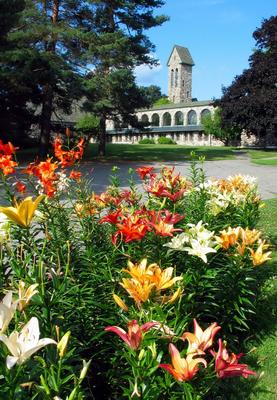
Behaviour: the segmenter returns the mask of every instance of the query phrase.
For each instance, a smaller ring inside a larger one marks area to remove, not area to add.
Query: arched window
[[[163,115],[162,124],[164,126],[171,126],[171,116],[169,112],[165,112]]]
[[[211,115],[211,111],[208,109],[204,109],[203,111],[202,109],[201,116],[201,124],[203,119],[204,118],[207,116],[210,116]]]
[[[174,125],[183,125],[184,123],[184,117],[182,112],[180,111],[179,111],[175,113],[174,120]]]
[[[157,126],[157,128],[160,124],[160,119],[158,114],[156,113],[155,112],[152,116],[151,123],[152,126]]]
[[[171,87],[173,87],[174,83],[174,71],[172,68],[171,73]]]
[[[190,110],[188,114],[187,121],[188,125],[196,125],[197,123],[197,116],[195,111],[194,110]]]
[[[175,87],[179,86],[178,85],[178,68],[176,68],[175,73]]]
[[[147,114],[143,114],[141,118],[141,122],[145,123],[146,124],[150,123],[149,122],[149,119]]]

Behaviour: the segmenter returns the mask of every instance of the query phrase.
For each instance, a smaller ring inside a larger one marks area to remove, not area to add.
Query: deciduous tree
[[[256,49],[249,59],[249,68],[243,71],[243,73],[235,78],[233,82],[228,88],[223,88],[223,97],[214,104],[222,108],[222,119],[224,127],[231,126],[238,131],[245,129],[246,132],[255,134],[262,142],[271,135],[277,135],[277,116],[276,116],[277,102],[277,17],[273,16],[263,21],[262,26],[253,33],[253,36],[256,41]]]

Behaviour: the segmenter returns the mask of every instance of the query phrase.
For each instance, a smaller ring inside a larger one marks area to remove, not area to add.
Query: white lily
[[[192,239],[190,242],[191,247],[187,247],[183,249],[188,252],[188,254],[196,256],[200,258],[206,263],[207,263],[207,258],[206,254],[211,253],[216,253],[216,250],[213,248],[205,244],[201,244],[198,240]]]
[[[16,330],[8,337],[5,335],[0,335],[0,339],[8,348],[12,356],[7,356],[6,363],[8,369],[11,369],[16,363],[20,365],[28,359],[35,353],[43,347],[50,344],[57,344],[53,339],[47,338],[39,339],[39,335],[40,335],[38,319],[36,317],[32,317],[28,323],[23,327],[19,334]]]
[[[188,242],[189,242],[190,239],[187,233],[183,232],[182,233],[173,237],[172,237],[171,241],[163,245],[163,246],[168,247],[175,250],[183,251],[184,249],[184,244]]]
[[[0,334],[4,333],[7,328],[9,324],[9,323],[13,317],[17,306],[17,302],[13,302],[12,296],[12,292],[10,290],[5,296],[0,304]]]

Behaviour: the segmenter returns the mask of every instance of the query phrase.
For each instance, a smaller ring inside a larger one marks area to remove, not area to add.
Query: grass
[[[271,150],[249,150],[247,151],[250,157],[252,162],[256,164],[263,165],[277,165],[277,151]]]
[[[235,378],[229,382],[222,382],[223,397],[215,397],[219,400],[277,400],[277,381],[276,377],[277,365],[277,198],[264,201],[265,206],[261,211],[261,215],[258,228],[262,230],[272,244],[272,260],[266,264],[256,268],[257,279],[262,288],[262,294],[258,301],[257,308],[257,314],[251,328],[252,333],[244,342],[244,346],[248,354],[242,359],[248,364],[250,368],[256,371],[259,375],[259,379],[251,378],[247,380],[242,378],[239,381]]]
[[[190,160],[190,154],[193,150],[195,152],[200,156],[205,156],[205,160],[212,160],[235,159],[235,155],[233,152],[233,148],[229,147],[204,147],[173,145],[150,145],[128,144],[108,144],[106,150],[106,155],[105,159],[109,160],[126,161],[144,161],[148,162],[153,161],[159,162],[166,161],[179,161]],[[85,160],[93,160],[97,159],[97,145],[91,143],[86,150]]]

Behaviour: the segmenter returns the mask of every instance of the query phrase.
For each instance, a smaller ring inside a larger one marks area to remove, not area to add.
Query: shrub
[[[157,144],[172,145],[176,144],[176,142],[172,140],[173,139],[166,137],[163,136],[159,137],[157,142],[159,143]]]
[[[155,141],[153,139],[147,138],[143,138],[145,139],[141,139],[139,142],[139,144],[155,144]]]

